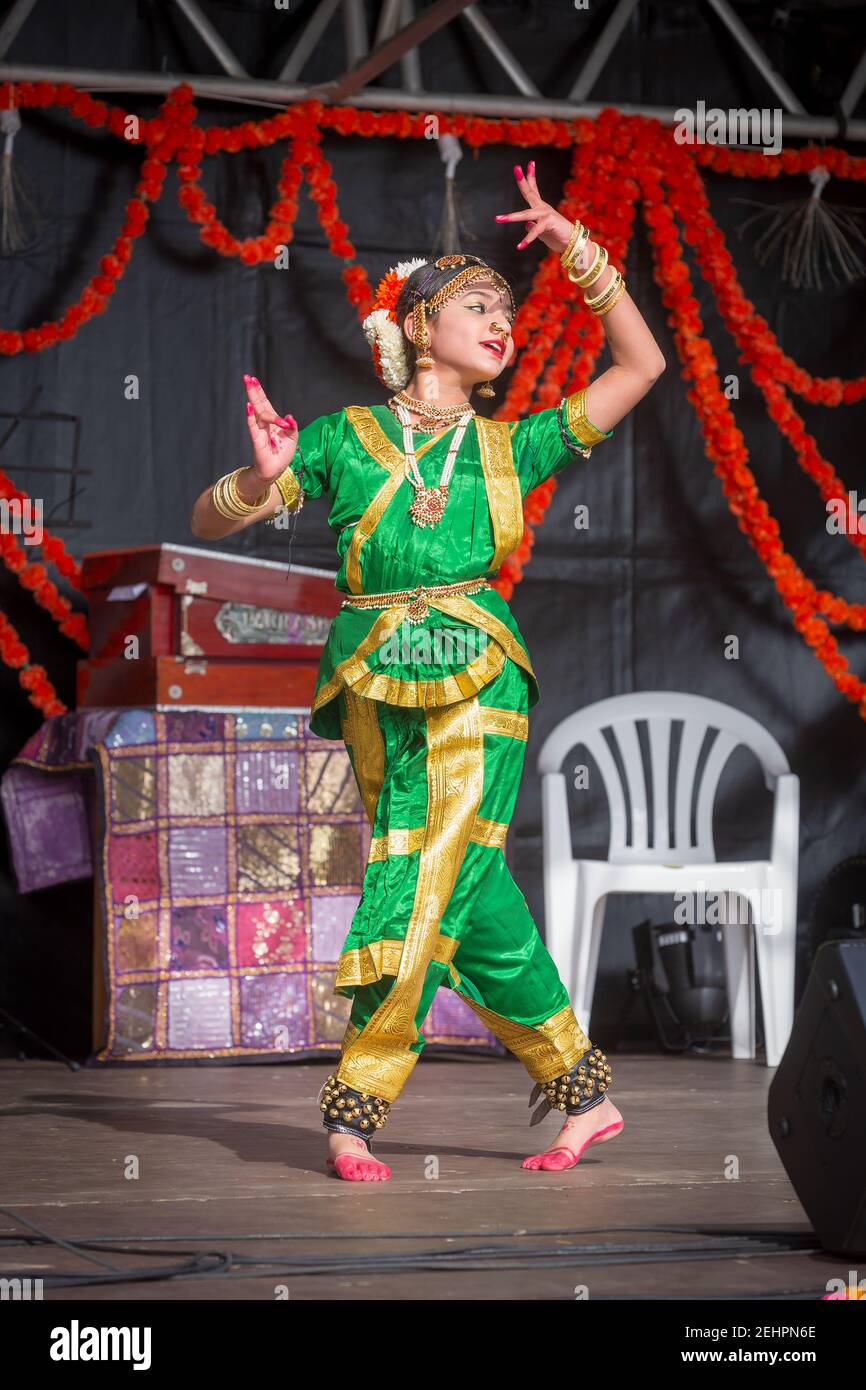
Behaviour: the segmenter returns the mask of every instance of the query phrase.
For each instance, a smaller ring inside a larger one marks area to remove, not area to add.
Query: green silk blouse
[[[386,404],[349,406],[315,419],[301,430],[293,463],[276,482],[287,510],[295,511],[302,486],[306,498],[329,497],[328,525],[335,531],[339,568],[334,585],[348,596],[492,578],[523,538],[523,498],[546,479],[563,470],[574,457],[562,441],[554,407],[509,423],[474,416],[467,427],[455,462],[443,517],[434,527],[419,527],[408,514],[416,492],[405,476],[401,424]],[[341,608],[333,620],[321,659],[312,704],[310,729],[323,738],[342,739],[338,694],[346,686],[359,695],[400,705],[426,708],[469,697],[495,677],[509,658],[525,670],[530,687],[529,708],[538,702],[539,689],[524,640],[505,599],[489,586],[475,593],[427,597],[427,613],[418,622],[406,619],[409,600],[376,608]],[[454,427],[435,437],[413,432],[420,474],[426,486],[438,486]],[[593,445],[614,434],[596,429],[585,417],[583,389],[565,398],[563,416],[570,436],[587,457]]]

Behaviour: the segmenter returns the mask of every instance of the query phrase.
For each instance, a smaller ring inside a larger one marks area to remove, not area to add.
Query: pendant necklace
[[[441,521],[448,498],[448,486],[452,475],[461,441],[474,412],[471,407],[457,424],[438,486],[430,487],[426,485],[420,472],[415,454],[411,421],[404,407],[397,403],[396,411],[403,427],[404,473],[417,492],[409,510],[409,515],[416,524],[423,527],[436,525]]]

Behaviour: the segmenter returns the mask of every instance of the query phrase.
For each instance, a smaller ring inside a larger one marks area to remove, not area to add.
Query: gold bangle
[[[234,472],[224,475],[213,485],[212,494],[213,503],[217,511],[228,519],[237,520],[254,513],[268,502],[270,495],[271,484],[269,482],[266,489],[252,504],[242,498],[237,490],[237,479],[240,473],[245,471],[245,468],[238,468]]]
[[[561,262],[564,266],[568,260],[573,247],[582,228],[579,219],[574,222],[569,240],[560,257]]]
[[[620,285],[610,301],[600,308],[592,311],[598,316],[602,316],[610,311],[622,297],[626,290],[626,284],[624,278],[621,278]]]
[[[588,299],[584,295],[584,303],[597,315],[599,310],[604,309],[610,304],[623,282],[619,270],[614,270],[612,275],[600,294],[593,299]]]
[[[240,474],[246,470],[242,467],[236,470],[230,476],[229,487],[232,499],[235,504],[249,512],[258,510],[268,502],[272,483],[268,481],[262,493],[251,503],[247,502],[241,495],[237,487],[237,480]]]
[[[212,501],[215,508],[221,515],[231,520],[237,520],[238,517],[225,498],[225,492],[226,476],[216,481],[213,486],[211,496]]]
[[[589,229],[578,220],[575,224],[568,243],[560,257],[561,264],[566,271],[571,267],[581,254],[590,236]]]
[[[596,255],[590,267],[579,275],[575,275],[569,272],[569,278],[580,288],[588,288],[600,278],[607,266],[608,260],[608,253],[606,248],[596,243]]]
[[[601,279],[607,268],[607,246],[600,246],[596,241],[595,252],[595,258],[589,270],[585,270],[583,275],[575,275],[574,283],[580,289],[589,289],[590,285],[595,285],[596,279]]]
[[[611,275],[607,283],[603,289],[594,296],[585,296],[584,301],[588,307],[593,308],[599,306],[609,297],[619,284],[619,273],[615,267],[611,267]]]
[[[234,502],[229,486],[232,475],[224,475],[213,485],[212,496],[213,503],[218,513],[231,520],[237,520],[245,515]]]
[[[574,226],[571,230],[571,234],[559,258],[560,264],[564,265],[569,258],[571,250],[580,233],[581,226],[580,222],[575,222]]]
[[[590,241],[589,229],[584,228],[584,234],[577,244],[571,257],[563,264],[569,279],[573,282],[577,277],[586,272],[580,268],[581,260]]]
[[[597,312],[611,299],[621,283],[623,283],[623,278],[618,270],[614,268],[610,279],[603,290],[594,297],[585,297],[584,302],[593,312]]]

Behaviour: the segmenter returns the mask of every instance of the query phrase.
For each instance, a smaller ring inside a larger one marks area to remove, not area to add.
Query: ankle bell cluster
[[[386,1124],[391,1104],[372,1094],[360,1092],[338,1079],[336,1074],[329,1074],[320,1093],[320,1109],[324,1112],[323,1124],[326,1130],[360,1136],[368,1143],[374,1132]]]
[[[540,1094],[544,1094],[545,1100],[532,1117],[530,1125],[536,1124],[552,1109],[564,1110],[569,1115],[582,1114],[603,1102],[607,1091],[613,1080],[612,1071],[605,1054],[598,1048],[590,1048],[567,1073],[563,1074],[548,1082],[536,1084],[528,1104],[533,1105]]]

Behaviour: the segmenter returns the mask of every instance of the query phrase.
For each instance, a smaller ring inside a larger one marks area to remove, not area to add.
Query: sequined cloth
[[[257,1055],[334,1053],[345,1035],[351,1002],[334,991],[338,959],[358,904],[372,834],[346,750],[310,733],[307,712],[211,712],[198,710],[102,709],[68,714],[47,720],[2,778],[2,798],[19,886],[25,890],[96,873],[100,906],[104,1041],[94,1061],[252,1057]],[[498,1053],[503,1049],[457,996],[444,990],[425,1031],[429,1042]],[[94,801],[99,835],[92,847],[88,828],[89,802]]]

